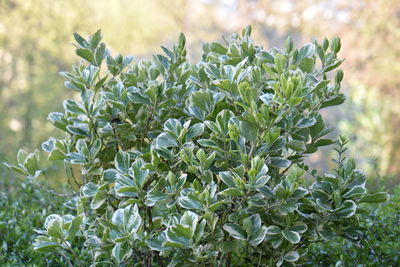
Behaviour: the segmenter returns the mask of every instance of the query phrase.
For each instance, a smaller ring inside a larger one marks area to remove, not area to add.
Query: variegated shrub
[[[183,34],[172,49],[162,47],[164,54],[132,64],[132,57],[111,56],[98,32],[86,39],[75,33],[76,54],[83,59],[81,64],[62,74],[66,79],[65,86],[76,91],[81,100],[64,100],[64,113],[52,112],[47,119],[66,134],[64,139],[51,138],[41,146],[49,155],[49,160],[63,161],[68,168],[81,171],[72,178],[79,191],[69,204],[75,206],[76,213],[72,215],[49,215],[34,244],[38,251],[68,253],[74,265],[82,264],[72,254],[78,237],[91,252],[94,266],[191,266],[195,264],[212,266],[291,266],[303,263],[310,243],[336,236],[357,240],[361,233],[357,229],[357,213],[361,212],[360,203],[382,202],[388,198],[386,193],[367,194],[365,186],[366,177],[355,169],[354,161],[343,156],[347,139],[341,138],[335,145],[338,156],[333,174],[321,174],[307,166],[304,160],[323,146],[336,143],[325,136],[333,130],[326,127],[318,110],[343,103],[344,97],[340,92],[343,71],[337,69],[343,61],[337,57],[340,47],[340,39],[325,40],[320,44],[314,41],[296,49],[289,38],[285,49],[265,49],[251,42],[249,26],[239,35],[233,34],[227,42],[204,44],[202,60],[195,65],[188,61]],[[18,154],[18,165],[10,167],[32,179],[42,175],[38,162],[39,152],[27,155],[22,150]],[[306,187],[311,178],[314,183]]]

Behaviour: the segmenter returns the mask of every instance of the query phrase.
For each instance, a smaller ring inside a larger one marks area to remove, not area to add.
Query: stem
[[[354,264],[354,266],[357,266],[358,265],[356,261],[352,256],[350,251],[349,250],[348,246],[345,244],[344,245],[344,246],[346,250],[347,253],[352,260]]]
[[[147,214],[149,218],[149,225],[151,226],[153,222],[152,217],[151,209],[149,208],[147,208]]]
[[[78,265],[78,266],[82,266],[80,262],[78,257],[68,242],[66,242],[63,238],[63,243],[67,246],[69,251],[71,251],[71,252],[76,260],[76,261]],[[71,266],[73,266],[72,264]]]
[[[229,267],[231,266],[231,256],[232,256],[230,252],[227,257],[226,266]]]
[[[141,137],[140,142],[139,144],[142,145],[149,129],[149,126],[154,116],[155,110],[156,110],[158,105],[158,102],[157,99],[153,107],[150,115],[147,119],[145,127],[143,133]]]
[[[281,172],[282,175],[286,173],[290,168],[293,164],[292,162],[288,167]]]
[[[160,266],[166,266],[164,262],[163,257],[160,256],[158,252],[154,253],[156,254],[157,262]]]
[[[119,151],[119,147],[118,144],[119,138],[113,124],[110,125],[112,125],[113,133],[116,139],[115,147],[115,151],[117,152]]]
[[[38,187],[40,189],[50,194],[60,197],[74,197],[78,195],[77,193],[73,194],[64,194],[56,192],[54,189],[47,189],[49,188],[44,187],[38,183],[34,183],[34,185]]]
[[[58,253],[63,256],[67,261],[71,267],[73,267],[74,266],[69,259],[64,253],[60,252]]]
[[[80,188],[81,186],[81,184],[77,181],[73,171],[72,165],[73,164],[69,163],[69,167],[71,175],[72,176],[77,187]]]
[[[259,253],[259,257],[257,267],[260,266],[262,257],[262,249]]]

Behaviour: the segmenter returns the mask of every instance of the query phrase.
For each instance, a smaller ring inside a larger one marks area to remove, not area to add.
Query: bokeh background
[[[50,136],[56,137],[61,134],[46,121],[47,114],[52,111],[61,111],[63,99],[73,97],[73,92],[63,86],[63,79],[57,72],[69,70],[78,60],[74,53],[72,33],[77,32],[85,36],[101,28],[104,39],[113,54],[134,55],[136,61],[161,52],[160,45],[169,46],[175,42],[180,32],[185,32],[191,59],[198,60],[201,56],[201,43],[219,40],[233,32],[238,32],[247,25],[253,25],[253,40],[267,48],[283,45],[287,37],[291,36],[299,46],[314,39],[321,40],[325,37],[339,36],[342,41],[341,57],[346,58],[342,66],[345,73],[344,93],[348,97],[345,105],[323,111],[330,126],[338,127],[334,134],[346,134],[351,140],[350,152],[370,177],[372,186],[393,185],[400,182],[400,0],[151,0],[64,0],[0,0],[0,161],[13,161],[19,147],[32,151]],[[319,169],[326,170],[330,168],[329,152],[325,149],[308,160]],[[0,167],[0,172],[6,176],[6,171]],[[63,176],[54,175],[56,180]]]

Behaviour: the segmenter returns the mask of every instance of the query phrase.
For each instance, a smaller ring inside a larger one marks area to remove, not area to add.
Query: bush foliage
[[[21,182],[17,179],[6,178],[4,173],[0,183],[0,260],[0,266],[63,266],[66,261],[67,255],[51,254],[44,257],[32,249],[32,245],[36,234],[35,229],[41,228],[46,217],[51,214],[57,212],[72,212],[65,206],[63,206],[64,198],[55,196],[37,189],[30,181]],[[80,248],[76,252],[81,259],[88,261],[88,252],[82,249],[82,245],[78,244],[77,248]]]
[[[366,213],[359,216],[359,238],[352,241],[335,237],[328,243],[324,242],[317,243],[311,246],[307,262],[314,265],[323,266],[383,266],[398,266],[400,263],[400,256],[398,252],[400,249],[399,235],[400,237],[400,187],[396,186],[392,192],[390,201],[377,208],[367,208]]]
[[[80,100],[64,100],[64,113],[54,112],[49,115],[48,120],[66,134],[64,139],[49,138],[41,147],[49,153],[49,161],[59,160],[80,167],[80,174],[73,177],[80,190],[74,201],[76,214],[62,216],[54,214],[47,217],[33,247],[39,251],[70,252],[75,266],[83,264],[73,254],[78,239],[85,239],[84,245],[90,250],[94,265],[181,266],[203,265],[268,266],[291,266],[304,262],[309,244],[336,236],[357,240],[360,234],[355,214],[360,212],[359,203],[383,202],[388,198],[386,193],[367,194],[365,186],[366,178],[356,167],[354,161],[343,156],[347,140],[341,137],[335,148],[338,153],[334,173],[320,175],[303,161],[306,156],[316,152],[319,147],[334,144],[326,135],[333,130],[326,127],[318,110],[343,103],[344,97],[339,91],[344,72],[337,69],[343,61],[337,57],[340,47],[340,39],[324,40],[321,45],[315,41],[296,49],[289,38],[284,50],[274,48],[266,50],[251,41],[249,26],[239,35],[235,34],[225,43],[211,43],[203,45],[202,61],[194,65],[187,60],[184,35],[180,35],[178,43],[171,49],[163,47],[164,55],[155,55],[152,61],[144,60],[132,65],[132,57],[110,56],[99,31],[87,39],[75,33],[76,54],[83,59],[80,65],[62,74],[66,79],[65,86],[78,92]],[[18,154],[18,165],[9,167],[35,180],[44,171],[39,168],[39,151],[28,155],[21,150]],[[316,179],[309,188],[303,184],[306,173]]]

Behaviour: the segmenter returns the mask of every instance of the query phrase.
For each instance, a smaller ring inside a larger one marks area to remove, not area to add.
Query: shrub
[[[161,47],[166,55],[155,55],[152,61],[143,60],[132,66],[132,57],[111,56],[102,42],[100,30],[87,40],[75,33],[76,52],[84,61],[70,73],[61,73],[67,79],[65,86],[78,92],[81,100],[64,100],[64,113],[51,113],[48,118],[51,123],[66,133],[64,140],[51,138],[42,145],[43,149],[49,153],[49,160],[60,160],[80,167],[81,175],[75,179],[80,189],[76,202],[76,214],[68,216],[50,215],[45,222],[45,228],[35,240],[34,248],[39,251],[73,251],[76,237],[83,237],[95,264],[181,266],[204,265],[251,266],[255,265],[288,266],[303,262],[310,243],[335,235],[358,239],[356,215],[359,202],[382,202],[388,197],[385,193],[366,194],[365,176],[355,169],[354,161],[343,158],[346,139],[341,138],[336,149],[339,154],[333,174],[319,175],[304,163],[305,156],[316,152],[320,146],[332,145],[334,141],[325,137],[333,129],[327,129],[318,111],[323,108],[340,104],[345,100],[339,89],[344,72],[336,70],[332,82],[328,77],[343,61],[336,56],[340,49],[340,39],[324,40],[321,45],[314,41],[296,50],[289,38],[285,50],[274,48],[267,51],[251,42],[249,26],[239,35],[232,35],[228,43],[205,43],[202,61],[195,65],[189,63],[186,56],[185,37],[180,35],[178,44],[171,49]],[[22,151],[18,155],[19,165],[11,167],[33,179],[41,174],[38,164],[38,152],[26,155]],[[316,179],[310,188],[304,186],[305,171]]]
[[[50,194],[37,189],[28,181],[20,181],[14,177],[6,178],[3,172],[3,177],[0,181],[0,208],[0,266],[45,266],[61,266],[66,260],[60,255],[47,255],[44,257],[37,252],[32,250],[32,244],[36,234],[34,229],[42,228],[44,219],[50,214],[57,212],[67,212],[68,210],[63,204],[64,198],[54,196]]]
[[[398,252],[400,249],[400,243],[399,239],[400,233],[400,188],[398,185],[393,191],[390,201],[377,208],[366,208],[366,215],[359,216],[359,238],[353,242],[348,240],[335,237],[328,243],[321,242],[311,246],[308,258],[308,262],[314,265],[327,266],[347,266],[346,263],[356,266],[360,265],[367,266],[377,266],[378,264],[382,266],[399,266],[400,262],[400,257]]]

